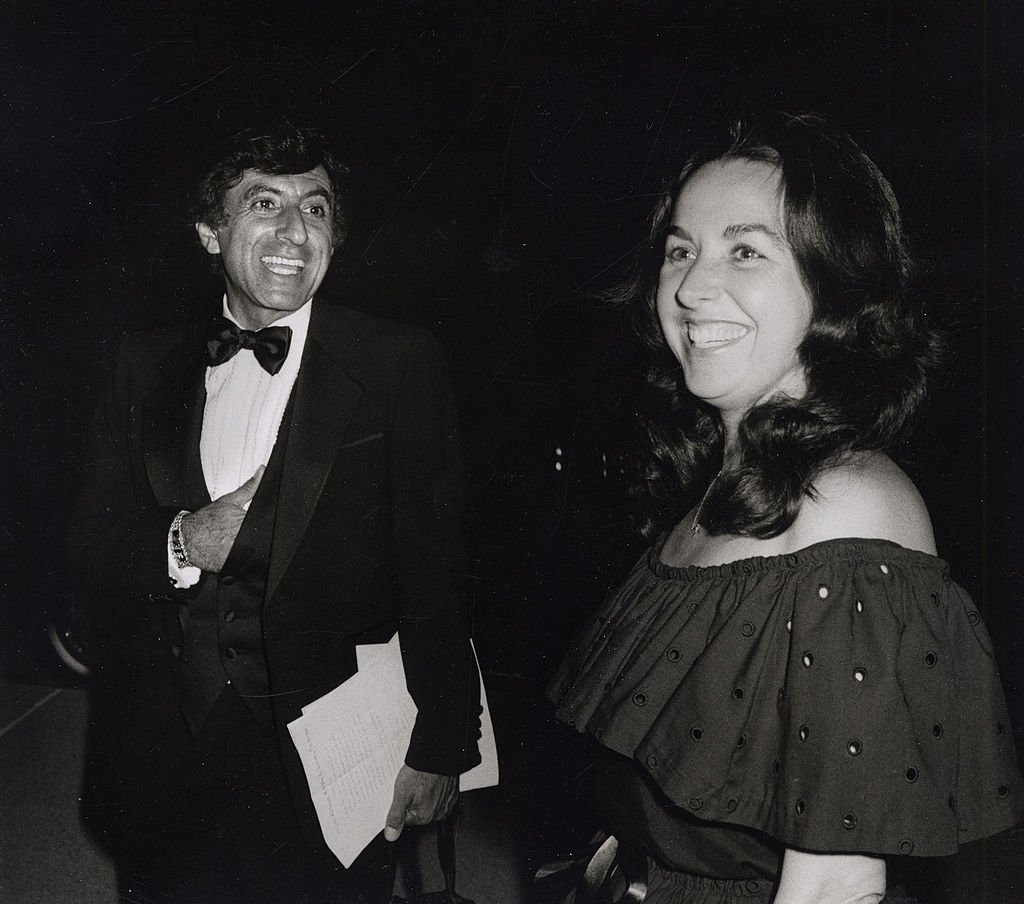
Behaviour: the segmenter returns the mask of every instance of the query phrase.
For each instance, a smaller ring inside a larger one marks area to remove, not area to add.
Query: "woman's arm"
[[[931,525],[924,503],[909,478],[887,456],[877,453],[862,453],[825,473],[815,483],[815,497],[805,502],[791,532],[791,541],[797,548],[837,537],[857,537],[883,539],[930,554],[936,553]],[[774,904],[878,904],[885,895],[886,869],[884,859],[860,854],[823,854],[787,849]]]
[[[862,855],[817,854],[787,849],[784,855],[781,876],[773,904],[877,904],[884,898],[886,882],[886,868],[884,859]]]

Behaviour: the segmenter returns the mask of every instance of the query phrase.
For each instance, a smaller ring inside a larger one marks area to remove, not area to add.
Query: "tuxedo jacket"
[[[399,630],[409,688],[419,710],[405,762],[423,771],[455,775],[478,763],[478,676],[469,645],[463,579],[468,572],[461,543],[462,478],[456,415],[445,362],[432,336],[419,329],[316,301],[301,364],[271,461],[275,479],[264,478],[221,574],[203,574],[199,587],[183,591],[172,588],[167,572],[167,531],[176,512],[208,503],[198,451],[205,399],[205,322],[127,337],[120,350],[112,385],[98,409],[87,477],[72,532],[72,553],[98,587],[96,620],[107,643],[98,681],[108,698],[96,712],[111,734],[106,742],[145,771],[161,769],[144,755],[157,748],[168,719],[179,718],[183,613],[207,582],[234,582],[253,566],[242,547],[250,538],[261,551],[258,574],[260,621],[271,729],[278,734],[294,804],[306,820],[314,819],[300,765],[285,727],[305,706],[355,673],[355,644],[383,641]],[[259,511],[272,514],[255,527],[248,522]]]

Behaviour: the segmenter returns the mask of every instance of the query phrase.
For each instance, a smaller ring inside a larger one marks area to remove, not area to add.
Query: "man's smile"
[[[300,272],[304,268],[305,264],[301,259],[296,259],[274,256],[264,256],[260,258],[262,264],[273,273],[280,275],[294,275]]]

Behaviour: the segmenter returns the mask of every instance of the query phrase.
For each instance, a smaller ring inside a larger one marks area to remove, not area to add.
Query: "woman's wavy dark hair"
[[[347,232],[347,178],[349,170],[334,154],[325,136],[317,130],[281,123],[270,128],[248,129],[234,134],[221,146],[202,174],[190,208],[191,222],[202,222],[216,229],[226,222],[224,204],[227,192],[240,181],[246,169],[273,175],[303,174],[323,165],[332,189],[332,217],[334,246],[340,246]]]
[[[635,328],[655,356],[648,373],[649,403],[643,415],[645,444],[642,456],[639,493],[647,499],[641,529],[647,537],[676,522],[712,480],[722,463],[724,432],[717,410],[687,393],[679,365],[665,345],[656,309],[658,278],[674,202],[688,179],[707,162],[735,159],[761,162],[777,167],[781,175],[785,232],[812,303],[812,321],[798,351],[807,378],[804,398],[774,397],[749,410],[739,428],[739,464],[717,479],[702,509],[702,524],[712,534],[730,533],[760,538],[776,537],[792,524],[817,475],[852,451],[890,449],[903,434],[924,402],[928,372],[938,361],[940,342],[907,290],[912,270],[896,199],[886,178],[849,136],[816,115],[772,113],[736,121],[693,154],[666,188],[653,214],[649,239],[638,256],[632,278],[612,292],[612,300],[630,305]]]

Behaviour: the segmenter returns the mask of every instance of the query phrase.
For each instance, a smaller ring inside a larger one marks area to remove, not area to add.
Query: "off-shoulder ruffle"
[[[697,817],[759,829],[789,846],[814,851],[931,855],[952,854],[960,844],[1015,825],[1022,811],[1022,783],[989,636],[968,594],[950,579],[948,566],[940,559],[881,540],[844,539],[820,543],[790,555],[746,559],[720,566],[675,568],[660,561],[660,543],[649,551],[580,637],[550,687],[559,718],[618,753],[635,758],[673,802]]]

